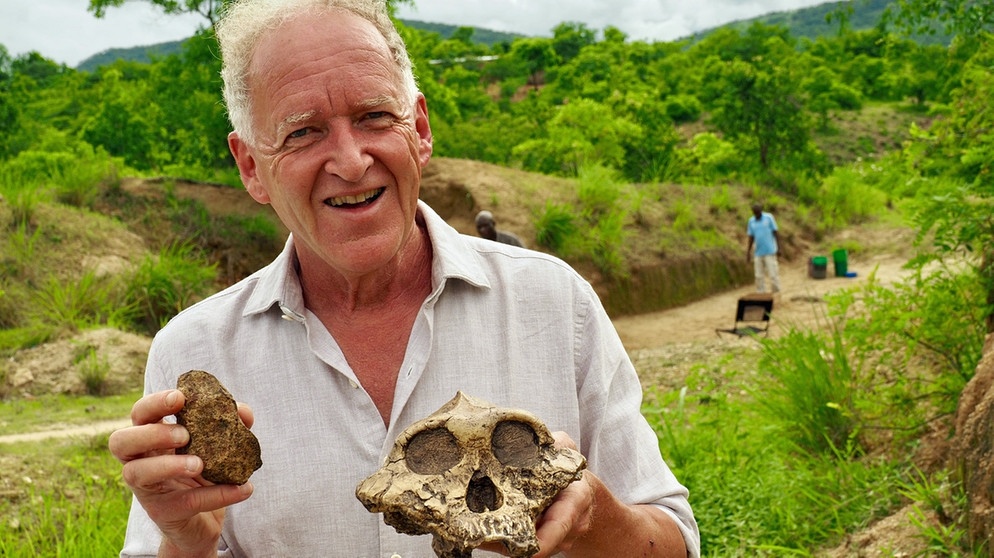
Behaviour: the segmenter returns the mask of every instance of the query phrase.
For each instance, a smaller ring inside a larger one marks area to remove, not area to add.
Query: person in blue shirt
[[[770,213],[764,212],[762,203],[754,203],[752,207],[753,216],[749,218],[747,226],[748,244],[746,255],[747,262],[751,254],[753,261],[757,291],[761,293],[767,292],[766,285],[767,276],[774,294],[780,292],[780,283],[778,265],[779,252],[778,247],[778,229],[776,221]]]

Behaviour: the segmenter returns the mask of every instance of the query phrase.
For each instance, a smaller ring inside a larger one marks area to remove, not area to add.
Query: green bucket
[[[826,277],[827,263],[827,257],[821,256],[815,256],[810,259],[809,276],[816,279],[823,279]]]
[[[845,277],[848,271],[847,266],[847,250],[835,250],[832,254],[836,277]]]

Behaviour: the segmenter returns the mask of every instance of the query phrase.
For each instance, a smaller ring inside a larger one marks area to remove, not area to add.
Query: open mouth
[[[325,200],[325,204],[337,208],[355,208],[368,206],[374,202],[385,190],[385,188],[380,188],[355,195],[335,197]]]

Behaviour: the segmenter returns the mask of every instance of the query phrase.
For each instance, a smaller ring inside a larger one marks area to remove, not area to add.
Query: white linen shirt
[[[264,269],[180,313],[156,335],[148,357],[145,381],[146,393],[175,388],[177,376],[194,368],[214,373],[237,400],[249,404],[255,413],[253,431],[261,443],[263,465],[251,478],[255,491],[247,501],[228,507],[218,556],[432,558],[431,536],[400,535],[377,514],[369,513],[354,495],[357,484],[381,466],[402,429],[437,410],[460,390],[494,404],[531,411],[553,431],[567,431],[587,459],[588,467],[625,503],[655,503],[677,520],[692,557],[699,556],[699,533],[684,489],[660,456],[657,437],[640,413],[641,390],[637,375],[607,315],[590,285],[564,262],[541,253],[460,234],[421,201],[418,220],[426,225],[433,249],[432,290],[415,320],[398,378],[389,425],[385,424],[328,330],[303,304],[291,237],[282,253]],[[160,533],[135,500],[121,556],[155,556],[160,543]],[[497,556],[477,550],[474,556]]]

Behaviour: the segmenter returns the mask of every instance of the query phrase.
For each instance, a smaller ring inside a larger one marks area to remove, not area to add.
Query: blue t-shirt
[[[755,248],[754,256],[762,256],[776,254],[778,250],[776,239],[773,233],[778,230],[776,222],[772,214],[763,211],[759,219],[754,216],[750,217],[748,222],[747,231],[748,235],[754,238]]]

